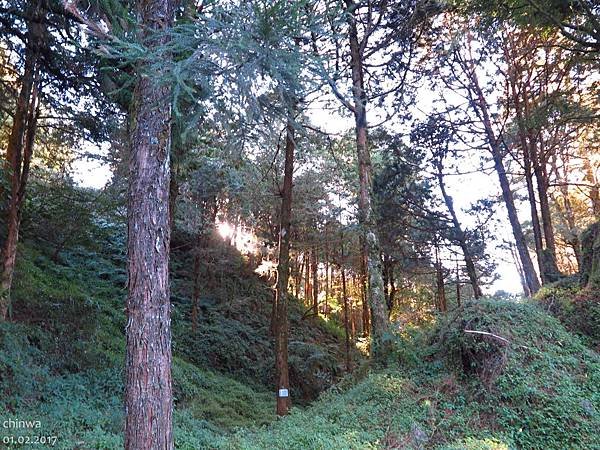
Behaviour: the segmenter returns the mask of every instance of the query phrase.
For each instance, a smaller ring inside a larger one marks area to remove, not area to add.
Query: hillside
[[[494,300],[471,302],[453,311],[427,329],[404,328],[396,336],[387,367],[361,370],[341,380],[339,340],[332,326],[301,318],[302,306],[292,308],[291,361],[295,394],[309,403],[318,393],[304,390],[304,383],[331,388],[310,405],[295,408],[289,417],[275,421],[273,397],[270,390],[272,351],[268,333],[269,289],[230,248],[215,249],[227,262],[219,268],[220,289],[205,290],[205,306],[197,334],[191,332],[188,316],[187,282],[184,275],[188,255],[185,251],[175,255],[174,321],[175,439],[177,449],[355,449],[380,448],[500,449],[517,448],[546,449],[588,449],[600,447],[600,357],[534,304]],[[125,277],[116,251],[110,258],[81,249],[65,254],[57,264],[30,243],[23,247],[15,285],[14,322],[0,325],[0,405],[9,417],[39,419],[44,433],[58,437],[56,449],[114,449],[122,447],[123,337],[124,320],[123,303]],[[465,329],[496,335],[464,333]]]
[[[257,432],[240,432],[226,443],[239,449],[332,449],[403,448],[472,449],[591,449],[600,447],[600,357],[562,327],[557,321],[531,304],[492,300],[473,302],[454,312],[426,333],[404,333],[395,343],[395,354],[386,370],[372,370],[362,381],[328,393],[312,406]],[[499,337],[464,332],[465,329],[493,333]]]
[[[103,254],[81,247],[64,252],[58,260],[53,260],[42,242],[29,241],[21,247],[13,291],[12,322],[0,324],[0,408],[10,418],[33,418],[40,421],[42,433],[58,437],[56,448],[118,448],[122,446],[124,353],[126,275],[119,240],[115,239]],[[240,426],[249,427],[274,421],[274,400],[271,387],[273,358],[272,341],[269,332],[271,289],[245,266],[243,260],[231,249],[224,246],[216,250],[222,259],[218,268],[222,282],[219,290],[203,289],[203,299],[210,298],[210,304],[204,308],[197,332],[191,332],[185,272],[187,254],[175,252],[173,292],[174,362],[173,366],[176,428],[175,437],[178,448],[198,448],[198,443]],[[310,401],[342,375],[339,330],[321,320],[302,319],[303,306],[296,304],[291,307],[291,328],[290,363],[292,368],[292,393],[303,403]],[[29,430],[10,430],[18,434],[26,435]]]

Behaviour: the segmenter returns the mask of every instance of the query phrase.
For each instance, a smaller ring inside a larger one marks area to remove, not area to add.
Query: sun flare
[[[229,239],[234,235],[235,229],[227,222],[222,222],[217,225],[217,230],[220,236],[224,239]]]

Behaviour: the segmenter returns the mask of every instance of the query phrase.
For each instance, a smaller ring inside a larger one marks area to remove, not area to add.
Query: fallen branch
[[[507,344],[511,344],[509,340],[503,337],[496,335],[492,333],[482,331],[470,330],[465,329],[464,332],[467,333],[472,334],[476,334],[493,337]]]

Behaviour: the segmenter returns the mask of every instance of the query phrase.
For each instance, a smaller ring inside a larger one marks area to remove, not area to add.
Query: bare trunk
[[[196,241],[196,245],[194,257],[193,272],[194,282],[193,286],[192,303],[191,317],[192,327],[193,332],[197,331],[199,308],[200,286],[200,262],[201,240],[201,234],[198,234]]]
[[[344,312],[345,345],[346,371],[350,372],[351,368],[350,355],[350,339],[349,316],[349,310],[346,283],[345,270],[343,266],[340,266],[341,277],[342,281],[342,292]],[[343,247],[342,249],[342,256],[343,254]]]
[[[169,205],[170,165],[169,161],[171,128],[171,90],[169,85],[160,81],[163,73],[141,74],[152,68],[141,66],[139,71],[131,115],[132,129],[129,170],[128,217],[128,262],[129,288],[127,302],[125,412],[125,446],[126,450],[173,449],[172,416],[173,405],[171,367],[171,312],[168,269],[170,240]],[[139,36],[150,48],[157,48],[167,42],[166,30],[173,24],[173,7],[170,0],[138,0],[136,5],[141,24]]]
[[[396,288],[395,278],[394,271],[394,267],[393,263],[390,267],[389,278],[390,287],[389,296],[389,300],[390,308],[389,312],[390,316],[392,311],[395,305],[395,297],[397,289]]]
[[[27,43],[24,72],[18,97],[6,154],[5,168],[8,178],[7,183],[10,187],[6,213],[7,229],[7,234],[1,254],[0,293],[0,321],[6,320],[10,307],[11,290],[16,260],[16,256],[22,210],[28,178],[30,163],[34,147],[39,109],[38,100],[38,87],[40,79],[39,56],[39,48],[43,33],[43,14],[41,2],[35,1],[29,4],[26,11],[27,15]]]
[[[441,192],[446,206],[450,214],[458,243],[462,251],[468,276],[473,289],[474,297],[477,299],[481,298],[482,294],[479,284],[473,257],[469,248],[466,235],[461,226],[455,211],[452,197],[447,193],[443,177],[441,162],[438,166],[438,172],[437,177]]]
[[[562,175],[558,167],[556,154],[552,159],[552,167],[557,178],[560,182],[560,188],[561,196],[563,201],[562,210],[559,201],[555,201],[564,218],[567,230],[564,234],[564,238],[567,244],[571,246],[575,256],[577,267],[573,272],[579,272],[581,265],[581,247],[578,230],[577,230],[575,214],[569,193],[568,174],[568,162],[569,158],[568,154],[563,154],[563,160],[565,165]]]
[[[311,296],[310,273],[310,266],[309,251],[304,251],[304,266],[305,270],[304,291],[304,301],[307,305],[311,305]]]
[[[534,242],[539,271],[544,283],[544,260],[542,235],[540,222],[537,207],[535,190],[533,181],[532,164],[532,156],[536,152],[534,139],[532,139],[532,134],[526,121],[530,119],[528,104],[529,100],[529,79],[522,80],[523,68],[517,62],[520,57],[519,53],[515,54],[514,41],[504,47],[504,51],[506,60],[511,62],[508,67],[509,94],[515,111],[518,130],[518,138],[523,156],[523,165],[530,207],[534,237]]]
[[[276,287],[276,304],[275,344],[276,394],[276,414],[282,416],[288,413],[291,403],[289,395],[288,341],[288,292],[290,236],[292,202],[293,172],[295,145],[294,128],[290,111],[287,125],[284,176],[280,219],[279,246],[278,276]]]
[[[525,296],[530,296],[533,294],[529,291],[529,287],[526,281],[524,272],[517,252],[515,249],[515,246],[511,241],[510,246],[511,254],[520,279],[523,290]]]
[[[355,312],[354,303],[354,299],[350,297],[350,335],[352,340],[356,340],[357,330],[357,316],[358,312],[356,310]]]
[[[367,299],[372,313],[370,326],[371,336],[371,354],[374,360],[382,362],[389,350],[385,336],[388,330],[388,317],[384,294],[380,256],[379,241],[376,230],[372,202],[372,169],[367,136],[367,116],[366,112],[367,98],[364,88],[363,50],[359,40],[355,4],[347,0],[348,11],[349,39],[352,79],[352,88],[354,104],[354,111],[359,179],[359,196],[358,207],[362,241],[362,251],[366,264],[366,272],[368,279]]]
[[[298,300],[299,299],[300,287],[302,276],[302,264],[296,258],[296,268],[295,287],[294,285],[295,292],[295,296]]]
[[[361,319],[362,323],[362,329],[363,337],[368,337],[370,333],[370,312],[367,294],[367,268],[366,255],[362,250],[361,257],[360,284],[359,282],[362,310],[362,315]],[[363,247],[361,243],[361,248],[364,249],[364,245]]]
[[[496,137],[493,129],[488,107],[479,84],[474,65],[471,61],[467,70],[469,75],[474,96],[473,105],[480,116],[483,123],[489,147],[493,158],[495,170],[498,176],[502,192],[503,199],[507,208],[508,216],[510,222],[524,277],[529,295],[535,294],[540,289],[540,284],[528,251],[524,235],[518,217],[513,195],[503,161],[503,156],[499,141]]]
[[[460,307],[461,305],[461,290],[460,283],[461,285],[460,276],[460,272],[459,263],[457,259],[456,264],[456,294],[457,306]]]
[[[440,312],[447,312],[446,301],[445,290],[443,268],[439,256],[439,251],[436,243],[435,250],[435,255],[436,285],[436,299],[437,307]]]
[[[318,288],[319,290],[318,281],[318,264],[317,251],[315,246],[311,252],[312,281],[313,279],[312,289],[313,313],[318,318]]]
[[[591,205],[592,213],[596,219],[600,219],[600,188],[599,183],[594,174],[590,163],[589,159],[585,158],[584,157],[583,162],[585,173],[585,179],[591,186],[589,196]]]
[[[330,282],[329,265],[329,252],[328,231],[328,224],[325,225],[325,299],[324,314],[326,318],[329,313],[328,309],[329,309],[329,299],[330,291],[329,293],[330,285],[329,287]]]
[[[546,247],[543,253],[544,260],[543,263],[544,272],[541,278],[546,282],[552,282],[557,280],[560,276],[557,264],[555,238],[552,223],[548,194],[548,176],[546,166],[546,158],[540,158],[534,148],[531,154],[533,167],[537,183],[542,221],[542,226]],[[544,152],[540,150],[540,156]]]
[[[533,178],[531,164],[527,142],[523,139],[524,164],[525,174],[532,220],[532,224],[534,235],[535,250],[539,269],[543,281],[545,271],[544,268],[543,245],[541,229],[537,208],[536,197],[533,182]]]

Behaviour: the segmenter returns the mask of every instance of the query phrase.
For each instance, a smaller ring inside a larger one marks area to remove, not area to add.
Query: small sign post
[[[279,389],[278,394],[279,397],[281,398],[285,398],[289,396],[289,394],[288,389]]]

